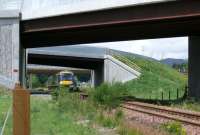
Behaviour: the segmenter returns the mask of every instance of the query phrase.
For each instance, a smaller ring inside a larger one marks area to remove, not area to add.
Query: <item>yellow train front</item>
[[[77,84],[77,80],[73,73],[74,72],[67,71],[63,71],[59,73],[58,76],[58,82],[60,86],[68,87],[70,91],[73,91],[78,90]]]

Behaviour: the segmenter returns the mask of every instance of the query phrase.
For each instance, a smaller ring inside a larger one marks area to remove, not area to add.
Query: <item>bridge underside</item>
[[[35,65],[29,64],[27,67],[27,73],[30,74],[42,74],[40,73],[51,75],[56,74],[62,71],[67,70],[74,72],[76,74],[89,74],[91,71],[88,69],[71,68],[65,67],[54,66],[40,65]]]
[[[116,8],[99,11],[72,14],[29,20],[24,20],[21,22],[22,30],[22,44],[25,48],[47,46],[70,45],[74,44],[91,43],[102,42],[121,41],[125,40],[148,39],[152,38],[173,37],[182,36],[195,35],[200,33],[200,11],[199,9],[200,5],[200,1],[167,1],[169,2],[156,3],[126,7]]]
[[[100,85],[104,80],[104,59],[92,58],[77,57],[71,56],[56,56],[52,55],[34,54],[30,54],[29,52],[28,57],[28,64],[32,64],[47,65],[54,66],[69,67],[85,69],[90,69],[94,71],[94,73],[92,77],[93,81],[93,85],[96,86]]]

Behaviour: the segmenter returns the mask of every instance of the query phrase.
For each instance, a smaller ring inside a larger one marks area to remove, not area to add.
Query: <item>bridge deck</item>
[[[138,39],[155,38],[168,37],[185,36],[193,34],[196,34],[200,32],[200,27],[198,27],[200,23],[200,1],[168,1],[166,2],[156,3],[133,6],[123,7],[103,10],[65,15],[27,20],[22,20],[22,40],[24,47],[28,48],[31,47],[48,46],[77,44],[88,43],[103,42],[114,41],[131,40]]]

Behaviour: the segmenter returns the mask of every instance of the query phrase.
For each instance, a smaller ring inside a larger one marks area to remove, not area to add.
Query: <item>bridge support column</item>
[[[20,55],[19,64],[20,62],[19,67],[20,65],[19,76],[20,83],[25,89],[26,87],[26,65],[27,61],[26,60],[27,58],[26,49],[24,49],[21,45],[20,50]]]
[[[91,74],[89,75],[91,75],[90,79],[91,83],[91,86],[94,87],[95,85],[95,75],[94,70],[91,70]]]
[[[104,81],[104,65],[102,64],[98,66],[94,71],[94,85],[95,87],[101,85]]]
[[[189,64],[188,62],[189,70],[189,96],[192,98],[199,99],[200,97],[200,36],[190,36],[189,39]]]

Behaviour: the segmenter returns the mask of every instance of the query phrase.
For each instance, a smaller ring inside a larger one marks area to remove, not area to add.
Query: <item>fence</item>
[[[188,94],[188,86],[185,86],[184,90],[179,89],[177,88],[178,89],[171,91],[173,90],[170,90],[163,92],[164,91],[160,92],[159,96],[160,95],[159,97],[153,98],[154,97],[150,95],[148,99],[151,100],[159,100],[164,101],[165,100],[172,101],[177,100],[181,98],[185,98]]]
[[[165,95],[164,97],[164,92],[160,92],[159,97],[153,98],[154,95],[151,95],[147,98],[142,98],[130,96],[123,97],[122,100],[129,101],[136,101],[148,103],[157,104],[168,105],[172,103],[179,103],[185,100],[188,96],[188,86],[186,86],[185,85],[184,90],[178,89],[175,91],[176,93],[175,99],[174,96],[172,99],[172,91],[169,90],[166,97]],[[181,93],[183,90],[183,94],[181,95],[180,91]]]

